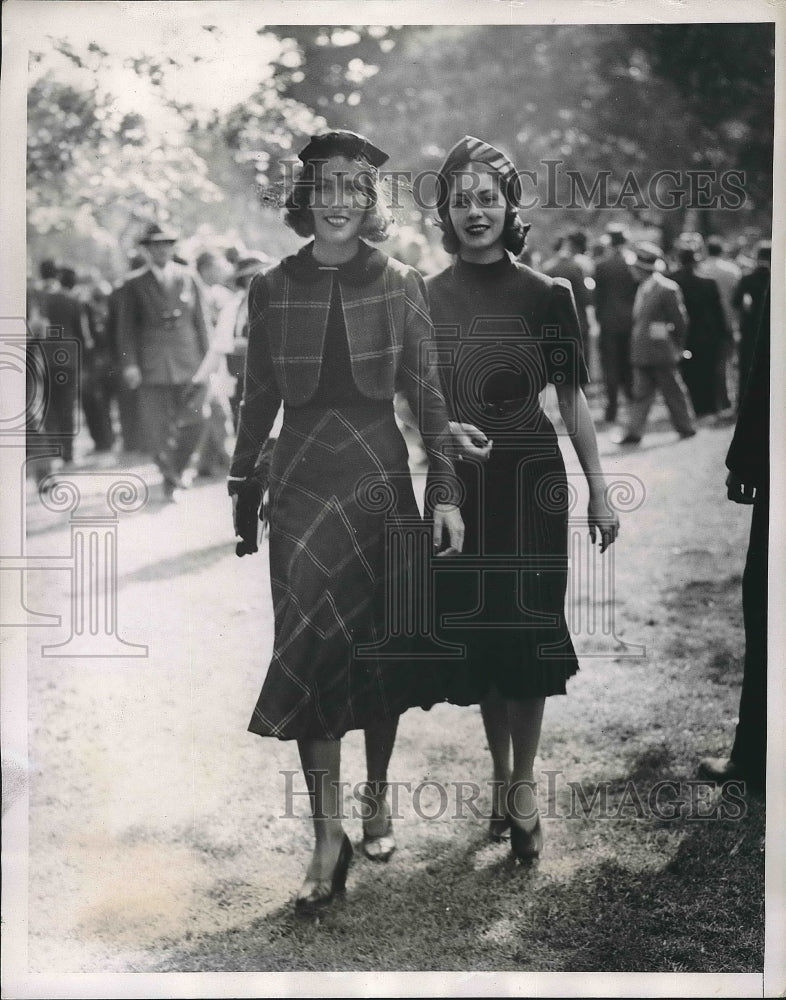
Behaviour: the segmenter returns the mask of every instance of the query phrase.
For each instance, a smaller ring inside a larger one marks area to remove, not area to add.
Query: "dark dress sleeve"
[[[543,338],[542,342],[547,381],[557,386],[574,385],[581,388],[590,381],[585,359],[583,339],[572,288],[566,279],[555,278],[542,327]]]
[[[274,373],[273,364],[264,319],[269,294],[264,275],[258,274],[253,280],[249,289],[249,336],[245,370],[243,398],[240,405],[237,439],[230,469],[230,478],[244,478],[251,475],[277,416],[281,401],[281,395]]]

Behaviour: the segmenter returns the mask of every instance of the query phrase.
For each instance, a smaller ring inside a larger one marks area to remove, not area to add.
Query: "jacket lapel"
[[[167,304],[166,299],[166,293],[151,269],[149,269],[140,276],[140,282],[145,294],[152,302],[155,308],[161,311],[165,309]]]

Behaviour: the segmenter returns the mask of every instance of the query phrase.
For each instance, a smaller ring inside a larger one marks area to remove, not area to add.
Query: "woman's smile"
[[[464,259],[480,263],[489,262],[504,256],[503,236],[506,214],[506,204],[499,186],[498,175],[485,165],[470,163],[462,174],[454,179],[449,209],[450,219],[461,246],[460,254]]]

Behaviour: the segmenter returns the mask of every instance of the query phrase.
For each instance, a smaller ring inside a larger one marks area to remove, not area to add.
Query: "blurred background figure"
[[[233,383],[230,398],[230,404],[233,426],[237,430],[239,407],[243,391],[243,382],[248,335],[248,303],[247,298],[248,288],[255,275],[273,264],[273,260],[262,252],[247,252],[244,256],[238,258],[233,278],[234,292],[220,313],[216,327],[213,349],[224,357],[226,370]]]
[[[725,248],[723,239],[718,236],[710,236],[706,243],[707,257],[699,264],[698,273],[705,277],[713,279],[717,284],[726,321],[726,335],[720,345],[717,361],[715,385],[716,400],[719,410],[724,411],[732,407],[729,391],[729,370],[738,334],[738,319],[733,304],[734,293],[741,277],[740,268],[733,262],[725,258]]]
[[[664,274],[666,266],[662,250],[655,244],[643,242],[636,245],[636,272],[641,281],[635,296],[631,345],[631,360],[633,368],[633,399],[625,432],[617,441],[621,444],[639,444],[644,433],[649,412],[657,391],[662,395],[674,427],[682,438],[692,437],[696,433],[687,393],[680,377],[679,366],[688,325],[688,318],[679,286]]]
[[[738,370],[737,403],[739,407],[751,367],[754,349],[758,333],[759,318],[770,286],[771,244],[768,239],[757,242],[755,250],[755,265],[752,271],[742,277],[734,293],[732,302],[739,315]]]
[[[124,381],[131,388],[138,388],[144,448],[158,464],[164,478],[164,498],[176,500],[177,490],[186,486],[183,474],[198,443],[203,424],[202,407],[203,399],[194,393],[192,379],[209,347],[209,332],[197,279],[190,270],[173,260],[176,235],[151,222],[139,242],[148,256],[148,265],[127,279],[121,294],[117,337]]]
[[[107,387],[109,362],[104,333],[104,322],[97,310],[101,309],[100,296],[94,300],[96,308],[87,298],[88,290],[82,285],[79,289],[76,271],[69,267],[61,267],[59,273],[60,284],[64,292],[73,296],[79,307],[82,345],[79,400],[88,432],[92,440],[95,452],[102,453],[111,451],[114,440],[109,404],[109,393]]]
[[[64,341],[64,362],[57,362],[57,377],[51,377],[55,368],[48,362],[46,366],[48,398],[44,428],[47,436],[54,441],[64,464],[73,463],[76,428],[75,416],[78,399],[81,360],[86,349],[85,334],[87,327],[80,302],[73,292],[72,271],[58,268],[52,260],[44,260],[41,265],[40,272],[42,281],[38,304],[46,331],[44,341],[50,344],[58,339]],[[64,270],[70,287],[64,288],[60,279]]]
[[[544,265],[543,272],[552,277],[562,277],[570,282],[576,305],[584,344],[586,349],[589,328],[588,309],[591,303],[590,291],[587,284],[588,272],[586,257],[587,240],[585,234],[578,229],[557,240],[555,255]]]
[[[48,440],[46,433],[46,345],[48,319],[45,314],[45,299],[48,291],[56,290],[57,266],[53,260],[47,259],[40,263],[37,278],[28,282],[26,304],[27,350],[28,362],[25,366],[26,380],[26,435],[27,471],[35,480],[39,488],[56,463],[61,462],[56,444]],[[44,375],[43,381],[39,376],[39,372]]]
[[[197,475],[207,478],[226,475],[229,469],[230,455],[227,444],[227,440],[232,430],[232,419],[229,398],[233,387],[228,376],[225,360],[221,357],[211,371],[206,369],[204,360],[195,379],[206,386],[206,395],[203,405],[204,423],[194,458]],[[225,256],[207,249],[199,254],[196,260],[196,268],[206,308],[212,346],[216,338],[216,325],[221,311],[233,298],[233,293],[227,283],[232,280],[233,268]],[[209,349],[206,359],[212,354]]]
[[[195,266],[203,295],[203,299],[206,309],[206,316],[211,326],[215,326],[220,311],[232,297],[232,292],[228,285],[232,278],[233,272],[233,267],[226,256],[210,250],[204,250],[197,256]]]
[[[717,395],[717,370],[723,344],[730,337],[718,287],[713,279],[699,276],[696,272],[698,250],[694,244],[689,243],[678,250],[678,267],[670,276],[680,287],[688,317],[688,328],[685,343],[685,352],[680,368],[691,399],[695,414],[699,417],[717,413],[721,409]]]
[[[632,398],[632,372],[630,356],[633,308],[638,282],[631,264],[635,257],[627,248],[627,234],[624,225],[611,223],[607,226],[608,252],[596,262],[594,277],[594,303],[595,315],[599,328],[599,341],[600,357],[606,396],[604,419],[613,423],[617,420],[619,395],[621,391],[629,402]]]
[[[115,399],[122,440],[123,451],[128,454],[142,452],[144,448],[139,411],[139,388],[128,385],[123,377],[123,365],[118,336],[118,324],[121,300],[126,280],[146,266],[146,259],[140,252],[129,255],[128,262],[129,274],[116,283],[109,294],[106,305],[105,335],[110,363],[109,386],[111,397]]]

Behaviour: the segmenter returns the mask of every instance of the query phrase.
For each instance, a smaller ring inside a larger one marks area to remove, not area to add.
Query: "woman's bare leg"
[[[363,794],[364,808],[363,833],[369,837],[381,837],[388,831],[390,815],[387,804],[388,778],[388,769],[394,746],[399,721],[397,716],[395,719],[385,722],[364,731],[367,772],[367,784]]]
[[[534,762],[539,745],[545,701],[543,697],[508,701],[507,709],[513,748],[513,767],[511,777],[511,787],[516,792],[511,798],[511,810],[517,825],[528,831],[535,826],[537,819],[537,799],[534,778]]]
[[[492,817],[504,817],[506,811],[505,798],[511,778],[511,733],[508,715],[508,702],[499,695],[496,689],[492,689],[480,705],[488,745],[492,760]]]
[[[330,879],[337,862],[343,841],[342,806],[339,786],[341,741],[319,740],[299,740],[298,745],[304,776],[311,800],[315,842],[315,848],[306,876],[306,881],[322,881]]]

